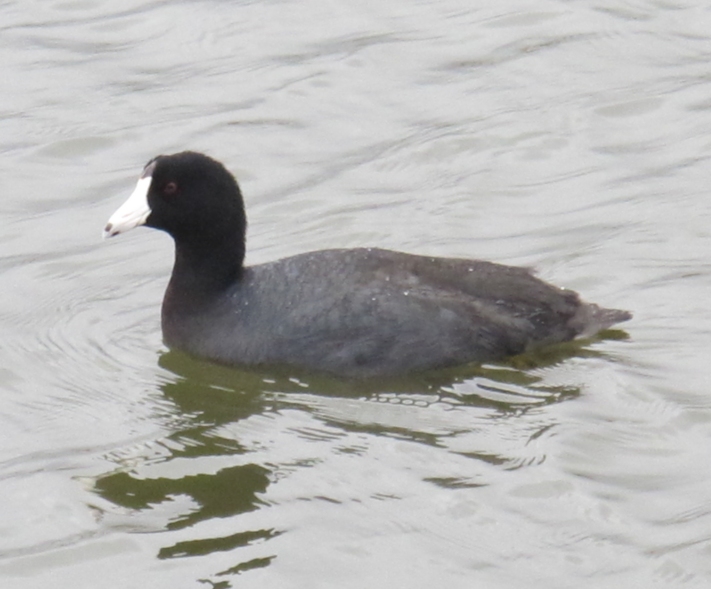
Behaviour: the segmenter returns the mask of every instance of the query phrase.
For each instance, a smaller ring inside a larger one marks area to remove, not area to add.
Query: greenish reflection
[[[390,404],[425,399],[461,406],[493,410],[498,419],[514,418],[533,408],[570,399],[580,393],[576,387],[548,387],[530,370],[554,365],[573,357],[598,357],[600,353],[590,349],[589,344],[603,338],[624,338],[624,332],[608,332],[595,339],[553,346],[494,365],[461,367],[424,374],[398,378],[360,381],[307,373],[288,368],[249,370],[220,366],[194,359],[178,352],[167,352],[160,357],[159,365],[170,374],[161,387],[162,394],[169,403],[171,433],[158,442],[165,451],[161,458],[146,458],[139,471],[130,465],[124,465],[96,481],[95,490],[105,499],[124,508],[147,513],[180,497],[189,499],[189,504],[163,525],[165,531],[184,529],[218,518],[230,518],[239,526],[237,516],[264,507],[260,497],[269,487],[271,471],[268,465],[245,462],[249,451],[238,440],[220,435],[220,427],[289,407],[309,411],[308,399],[323,397],[382,401]],[[234,564],[201,581],[214,587],[232,587],[230,578],[256,568],[268,567],[277,555],[269,554],[269,541],[284,532],[276,529],[235,530],[230,534],[204,538],[204,525],[198,537],[162,547],[156,556],[160,559],[202,557],[219,552],[234,553]],[[433,446],[442,446],[442,435],[420,431],[415,427],[392,426],[319,416],[320,421],[350,432],[365,432],[370,435],[395,437]],[[267,554],[241,561],[239,549],[257,544],[265,546]],[[470,481],[455,479],[432,479],[431,483],[448,488],[478,486]],[[474,452],[472,458],[505,467],[508,457]],[[214,470],[215,458],[235,457],[234,464]],[[541,423],[539,430],[531,433],[533,439],[550,427],[550,423]],[[153,465],[160,466],[156,476],[150,476]],[[166,476],[166,466],[179,465]]]
[[[166,396],[176,403],[183,413],[199,412],[210,417],[210,423],[222,423],[239,418],[242,411],[251,412],[269,398],[274,404],[274,398],[263,396],[273,392],[282,398],[290,393],[305,393],[322,396],[351,398],[374,397],[382,395],[434,394],[450,400],[475,406],[493,406],[507,412],[520,406],[556,402],[577,394],[577,388],[542,386],[540,377],[531,373],[532,370],[554,366],[574,357],[606,357],[589,345],[605,339],[626,339],[626,333],[618,330],[609,330],[593,338],[553,345],[511,358],[499,363],[486,365],[467,365],[419,374],[396,377],[360,380],[342,378],[303,371],[292,367],[261,367],[254,369],[221,366],[193,359],[179,352],[168,352],[162,355],[159,362],[161,366],[191,384],[200,383],[211,389],[209,397],[198,397],[193,394],[183,395],[180,383],[174,388],[170,383],[163,388]],[[453,392],[457,385],[476,381],[476,391],[466,394]]]
[[[266,530],[264,531],[256,531],[240,532],[229,536],[217,538],[194,540],[179,542],[172,546],[161,549],[158,556],[160,558],[172,558],[184,556],[197,556],[210,554],[214,552],[227,551],[237,548],[247,546],[257,541],[271,539],[279,534],[273,530]],[[243,563],[234,568],[244,569],[244,563]]]
[[[179,354],[167,354],[159,363],[174,375],[161,385],[162,394],[170,403],[169,421],[174,431],[158,441],[163,451],[161,459],[148,458],[137,467],[121,464],[117,470],[95,481],[94,491],[115,505],[133,510],[135,516],[156,512],[160,506],[168,506],[172,515],[162,526],[165,531],[186,529],[217,518],[231,518],[238,527],[239,515],[259,509],[263,504],[260,498],[270,484],[270,469],[263,465],[244,462],[245,449],[237,440],[219,435],[219,426],[237,422],[270,410],[270,402],[264,397],[260,379],[254,376],[236,374],[232,371],[200,362]],[[161,547],[156,556],[160,559],[202,557],[219,552],[235,554],[233,564],[224,570],[216,571],[212,579],[198,579],[209,586],[227,588],[234,586],[229,578],[256,568],[268,567],[276,555],[268,553],[258,558],[240,559],[240,548],[267,542],[282,533],[274,528],[238,530],[226,535],[205,536],[205,526],[192,538]],[[222,458],[220,464],[232,455],[239,464],[225,466],[214,471],[214,458]],[[170,472],[169,476],[151,476],[153,469],[158,473]],[[188,501],[188,507],[179,507],[178,498]]]
[[[153,506],[177,496],[188,496],[198,506],[195,510],[177,517],[166,525],[168,530],[185,528],[199,522],[217,517],[223,518],[254,510],[258,507],[257,493],[264,492],[268,485],[268,471],[260,466],[250,464],[222,469],[214,474],[189,475],[174,479],[161,477],[150,479],[138,478],[129,472],[118,472],[98,480],[95,488],[97,492],[117,505],[136,510],[149,509]]]

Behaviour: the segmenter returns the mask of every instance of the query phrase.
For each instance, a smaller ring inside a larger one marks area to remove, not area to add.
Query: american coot
[[[630,313],[582,302],[576,293],[540,281],[526,269],[473,260],[419,256],[379,249],[336,249],[311,252],[256,266],[244,267],[246,220],[243,201],[237,182],[222,164],[200,153],[184,152],[155,158],[147,164],[130,198],[110,217],[103,236],[114,236],[142,224],[169,232],[175,242],[175,263],[162,306],[162,329],[166,345],[203,358],[230,365],[288,365],[353,377],[396,375],[475,362],[497,360],[539,346],[589,335],[632,317]]]

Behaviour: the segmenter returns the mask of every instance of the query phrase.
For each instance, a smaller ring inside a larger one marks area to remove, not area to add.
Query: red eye
[[[164,194],[169,195],[173,195],[177,192],[178,188],[178,186],[176,182],[170,182],[165,185],[165,186],[163,190]]]

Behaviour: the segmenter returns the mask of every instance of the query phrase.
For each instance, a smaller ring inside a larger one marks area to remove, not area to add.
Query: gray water
[[[359,2],[69,1],[0,2],[0,191],[0,329],[0,583],[1,587],[222,588],[606,588],[711,586],[711,334],[710,293],[711,9],[681,0]],[[123,202],[148,158],[188,148],[202,150],[226,163],[241,182],[249,214],[248,263],[256,263],[318,248],[376,246],[431,255],[475,257],[537,268],[541,278],[579,291],[589,300],[635,312],[624,332],[505,363],[383,383],[344,383],[313,375],[223,369],[167,351],[161,340],[158,310],[173,259],[168,237],[143,228],[105,243],[99,237],[107,217]]]

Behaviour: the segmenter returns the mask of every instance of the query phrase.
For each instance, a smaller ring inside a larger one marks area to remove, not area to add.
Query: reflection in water
[[[149,511],[162,504],[180,497],[190,499],[188,510],[173,516],[165,526],[165,530],[175,530],[189,527],[214,518],[227,518],[255,510],[260,506],[259,494],[265,491],[269,483],[269,470],[261,465],[247,463],[221,468],[216,472],[149,477],[121,469],[96,481],[95,490],[104,498],[119,506],[138,511]],[[227,389],[219,384],[219,380],[205,381],[210,367],[192,363],[195,372],[180,377],[163,385],[163,393],[174,405],[176,411],[185,417],[180,428],[166,438],[162,443],[170,452],[163,462],[173,462],[210,457],[243,455],[245,451],[237,441],[214,434],[214,428],[223,424],[235,422],[266,410],[256,390],[251,392],[240,389]],[[233,550],[275,537],[279,532],[273,529],[244,530],[225,536],[181,541],[162,548],[157,557],[163,559],[197,556]],[[217,576],[234,574],[253,568],[267,566],[273,556],[237,563]]]
[[[708,7],[699,2],[397,2],[376,4],[307,2],[0,2],[4,81],[2,131],[2,347],[0,411],[1,587],[93,587],[105,575],[120,587],[426,587],[708,587],[711,576],[711,413],[708,310],[711,201],[707,196],[711,120]],[[251,264],[322,248],[368,246],[539,267],[545,279],[581,291],[589,298],[635,311],[633,344],[603,346],[625,360],[588,358],[590,351],[560,351],[567,361],[518,359],[510,363],[383,386],[325,383],[308,375],[253,375],[166,356],[157,369],[152,353],[160,347],[159,302],[164,292],[171,247],[167,238],[146,231],[114,246],[97,242],[101,225],[125,195],[137,165],[158,152],[202,149],[234,165],[249,197]],[[85,481],[99,493],[86,496]]]
[[[174,413],[180,416],[179,424],[161,443],[165,450],[160,459],[135,461],[96,481],[95,491],[114,505],[148,515],[172,503],[171,514],[160,527],[165,532],[193,528],[192,536],[160,547],[157,558],[164,559],[204,556],[267,543],[285,532],[277,528],[244,529],[232,519],[228,533],[201,538],[203,521],[233,518],[271,505],[263,497],[281,467],[278,456],[263,461],[234,432],[239,423],[296,409],[316,418],[323,428],[300,428],[299,438],[328,444],[328,452],[359,452],[355,447],[339,447],[337,442],[346,434],[388,437],[443,449],[476,461],[500,469],[520,468],[532,462],[488,451],[486,447],[459,449],[452,441],[480,425],[491,426],[498,420],[520,418],[530,410],[576,396],[579,392],[573,387],[543,385],[535,375],[518,367],[540,368],[576,355],[595,354],[575,341],[495,366],[472,366],[412,377],[373,381],[354,381],[276,370],[258,372],[222,367],[199,361],[177,352],[166,352],[160,359],[160,366],[173,374],[161,388]],[[268,549],[263,556],[241,560],[237,556],[233,565],[216,572],[213,586],[230,587],[224,577],[271,565],[277,551]],[[445,489],[473,488],[488,484],[474,476],[429,476],[422,479]],[[529,423],[525,433],[526,444],[555,425],[548,419],[535,419],[533,429]],[[444,406],[449,412],[446,420],[423,418],[422,410]],[[300,461],[299,468],[314,466],[315,461]],[[458,419],[452,419],[452,410],[464,411]],[[416,415],[406,413],[414,408],[421,412]]]
[[[265,490],[268,483],[266,470],[255,465],[248,465],[222,469],[214,474],[189,475],[176,479],[167,478],[139,479],[124,472],[115,473],[100,480],[96,488],[104,497],[119,505],[132,509],[144,509],[177,496],[186,496],[192,499],[198,508],[176,518],[168,524],[167,529],[178,529],[190,526],[200,521],[216,517],[227,517],[253,510],[257,508],[256,494]]]

